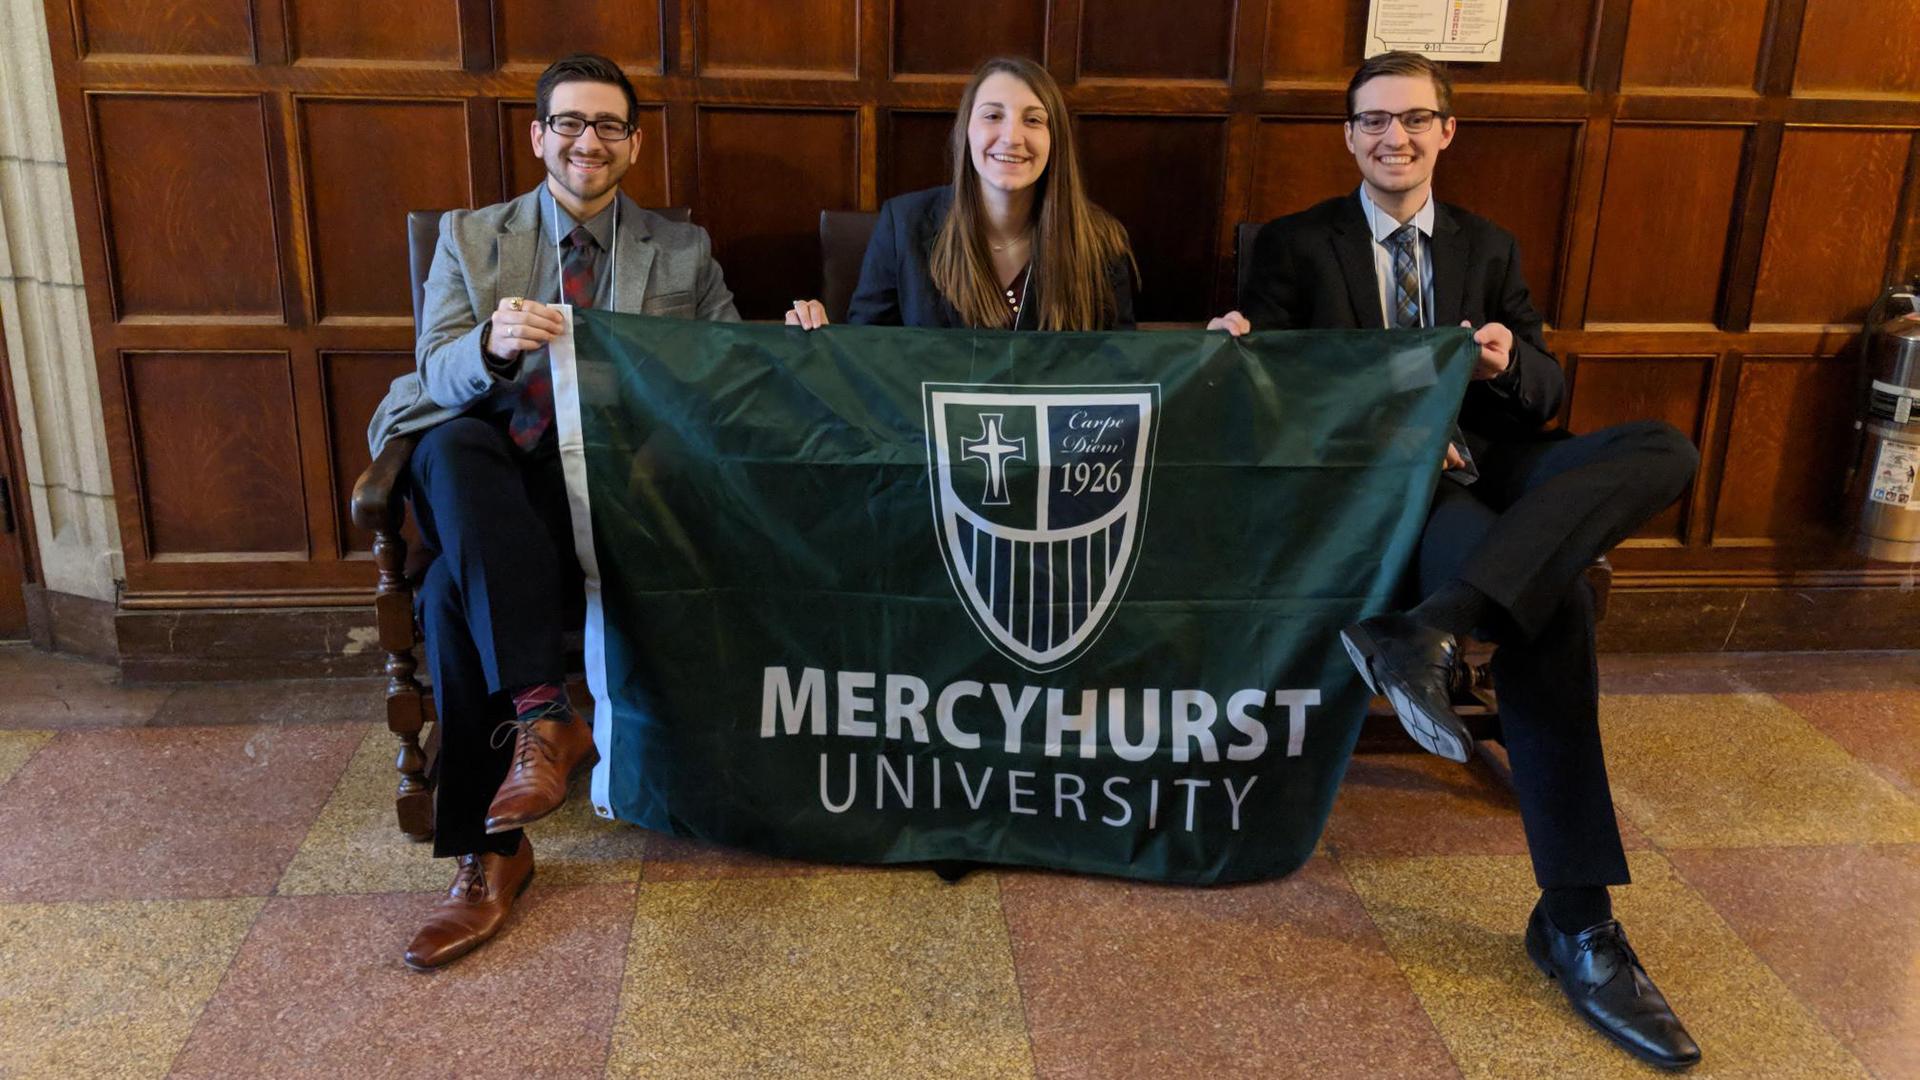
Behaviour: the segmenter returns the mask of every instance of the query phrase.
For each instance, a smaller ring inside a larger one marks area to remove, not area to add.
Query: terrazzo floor
[[[532,830],[539,873],[499,940],[431,976],[405,970],[399,953],[451,873],[391,827],[392,753],[373,680],[123,687],[111,669],[10,646],[0,650],[0,1077],[674,1077],[1538,1077],[1651,1075],[1585,1029],[1522,954],[1521,933],[1534,893],[1513,800],[1491,770],[1408,753],[1356,757],[1317,856],[1288,880],[1204,891],[1026,871],[982,872],[950,887],[925,870],[819,866],[754,857],[595,821],[581,799]],[[1635,881],[1615,903],[1639,953],[1705,1049],[1696,1077],[1920,1077],[1920,653],[1602,657],[1605,738]]]

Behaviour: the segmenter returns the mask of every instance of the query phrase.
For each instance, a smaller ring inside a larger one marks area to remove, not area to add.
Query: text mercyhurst
[[[1285,756],[1301,756],[1310,708],[1321,703],[1319,689],[1239,689],[1222,702],[1207,690],[1139,688],[1086,689],[1072,696],[1060,689],[959,680],[934,692],[923,679],[910,675],[803,668],[795,675],[785,666],[769,666],[763,674],[760,737],[834,735],[929,744],[935,740],[960,751],[997,750],[1032,760],[1035,738],[1043,757],[1095,760],[1105,754],[1127,762],[1148,762],[1158,755],[1174,763],[1256,761],[1270,746],[1268,708],[1285,711],[1271,720],[1286,725]],[[1099,785],[1104,802],[1096,819],[1087,810],[1087,778],[1069,771],[1053,772],[1051,790],[1034,787],[1037,771],[1007,768],[1001,777],[1008,812],[1126,827],[1139,811],[1148,829],[1161,827],[1162,779],[1112,775]],[[899,764],[879,755],[873,758],[873,809],[941,808],[949,802],[978,812],[990,796],[995,769],[973,757],[973,773],[964,761],[927,757],[927,775],[916,785],[921,759],[911,755]],[[849,753],[844,784],[830,781],[829,754],[820,754],[820,802],[831,814],[849,811],[860,795],[860,755]],[[1195,831],[1197,813],[1213,780],[1184,774],[1167,780],[1182,792],[1168,792],[1173,824]],[[1221,776],[1230,830],[1239,830],[1242,804],[1259,776],[1245,775],[1243,786]],[[948,794],[943,764],[955,774],[955,789]],[[1145,806],[1134,806],[1135,787],[1144,788]],[[1223,718],[1229,731],[1215,731]]]

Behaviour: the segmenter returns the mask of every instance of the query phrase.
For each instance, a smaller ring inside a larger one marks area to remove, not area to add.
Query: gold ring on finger
[[[508,305],[510,309],[517,312],[522,310],[523,302],[523,298],[519,297],[513,297],[508,300]]]

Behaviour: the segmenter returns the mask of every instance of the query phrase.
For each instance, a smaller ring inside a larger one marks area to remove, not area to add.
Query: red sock
[[[524,720],[546,717],[563,720],[571,717],[571,710],[564,685],[560,683],[541,683],[524,688],[511,695],[517,719]]]

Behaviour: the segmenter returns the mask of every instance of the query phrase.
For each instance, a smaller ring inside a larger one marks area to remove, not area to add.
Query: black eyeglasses
[[[569,138],[580,137],[590,125],[601,140],[611,142],[623,141],[631,137],[635,130],[635,126],[625,121],[610,119],[588,121],[585,117],[571,113],[549,115],[541,121],[543,125],[556,134]]]
[[[1431,109],[1417,108],[1397,113],[1380,110],[1372,110],[1355,113],[1348,118],[1348,122],[1364,133],[1375,135],[1385,133],[1395,118],[1399,120],[1403,129],[1410,134],[1417,134],[1428,130],[1436,120],[1446,118],[1449,114]]]

